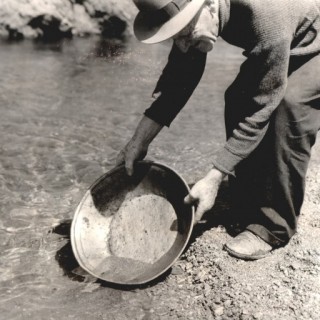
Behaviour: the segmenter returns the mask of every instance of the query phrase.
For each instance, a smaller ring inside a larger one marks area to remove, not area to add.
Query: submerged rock
[[[122,38],[129,34],[131,29],[131,23],[136,11],[136,8],[131,0],[46,0],[12,0],[0,2],[0,35],[15,40],[26,38],[39,38],[50,41],[66,37],[71,37],[74,35],[101,34],[106,37],[111,38]]]

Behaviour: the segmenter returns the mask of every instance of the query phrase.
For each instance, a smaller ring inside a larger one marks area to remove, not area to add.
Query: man
[[[305,179],[311,149],[320,126],[320,0],[175,0],[133,0],[140,11],[135,21],[135,35],[141,42],[154,43],[173,38],[174,42],[167,64],[157,84],[154,94],[155,100],[145,114],[132,138],[118,156],[118,163],[125,163],[128,173],[132,174],[134,161],[145,156],[149,145],[164,125],[168,126],[186,103],[200,80],[205,66],[207,52],[211,50],[218,36],[233,45],[243,48],[247,59],[242,65],[238,75],[225,94],[225,117],[227,142],[213,160],[213,167],[206,176],[195,184],[184,201],[191,204],[197,201],[196,219],[200,219],[204,212],[212,208],[221,181],[228,174],[232,196],[232,206],[244,223],[245,230],[225,245],[225,249],[234,257],[252,260],[262,258],[273,249],[286,244],[296,231],[298,218],[303,200]]]

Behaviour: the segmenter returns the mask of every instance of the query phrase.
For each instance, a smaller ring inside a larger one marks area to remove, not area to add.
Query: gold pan
[[[148,161],[141,161],[136,164],[134,176],[130,177],[126,173],[123,165],[110,171],[97,180],[85,194],[75,213],[71,228],[71,241],[74,254],[81,267],[94,276],[106,281],[119,284],[133,285],[144,284],[156,278],[170,268],[182,253],[188,241],[192,231],[194,215],[193,207],[184,205],[183,200],[189,191],[188,185],[174,170],[162,164]]]

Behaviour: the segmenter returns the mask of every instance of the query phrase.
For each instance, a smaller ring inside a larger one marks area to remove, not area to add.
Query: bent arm
[[[187,102],[198,84],[204,72],[206,61],[206,53],[201,52],[198,50],[191,47],[187,53],[182,53],[174,43],[167,62],[167,63],[159,79],[153,94],[154,97],[157,96],[151,106],[145,112],[145,116],[164,126],[169,126],[174,119]]]
[[[256,46],[250,53],[247,60],[242,65],[238,76],[226,94],[226,108],[237,111],[237,108],[245,108],[246,114],[232,129],[227,132],[227,141],[224,147],[218,153],[214,163],[215,167],[228,174],[232,174],[237,164],[250,155],[260,143],[264,136],[268,128],[271,115],[280,103],[284,96],[287,84],[288,71],[290,54],[290,39],[280,39],[272,43],[263,42]]]
[[[146,110],[144,115],[137,127],[133,136],[124,148],[120,152],[116,161],[117,165],[124,163],[129,176],[133,174],[134,161],[143,159],[146,156],[149,145],[161,130],[165,124],[168,127],[175,117],[187,102],[200,80],[203,73],[206,60],[206,54],[194,49],[190,49],[187,53],[182,53],[174,44],[169,56],[168,62],[161,75],[153,94],[158,96],[150,107]]]

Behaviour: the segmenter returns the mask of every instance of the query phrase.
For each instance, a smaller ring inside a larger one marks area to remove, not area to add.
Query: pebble
[[[224,302],[224,306],[227,308],[231,306],[232,302],[231,300],[227,300]]]
[[[224,314],[224,307],[220,306],[221,307],[217,307],[214,311],[214,313],[216,316],[220,316]]]
[[[216,305],[217,304],[221,304],[221,299],[218,295],[218,297],[216,297],[214,301]]]
[[[233,313],[231,312],[232,313],[228,312],[230,313],[225,314],[222,316],[222,320],[228,320],[233,319]]]
[[[171,274],[174,275],[180,275],[184,273],[184,272],[181,268],[180,266],[175,266],[175,264],[172,268]]]
[[[247,309],[243,309],[242,312],[243,315],[249,315],[250,313]]]

